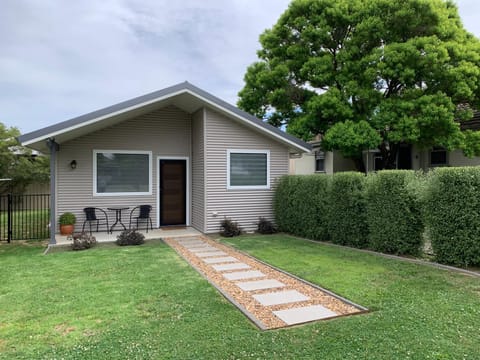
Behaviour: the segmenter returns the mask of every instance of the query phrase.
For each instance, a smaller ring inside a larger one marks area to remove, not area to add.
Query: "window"
[[[227,189],[266,189],[270,188],[270,158],[270,152],[267,150],[227,150]]]
[[[94,150],[93,169],[94,167],[94,194],[101,196],[126,195],[147,195],[151,194],[151,152],[141,151]]]
[[[322,151],[318,150],[316,151],[315,152],[315,171],[318,172],[325,172],[325,153]]]
[[[373,155],[374,161],[374,171],[384,170],[383,162],[383,158],[381,154],[376,153]]]
[[[434,147],[430,152],[430,166],[434,167],[439,166],[446,166],[447,164],[447,150],[441,147]]]

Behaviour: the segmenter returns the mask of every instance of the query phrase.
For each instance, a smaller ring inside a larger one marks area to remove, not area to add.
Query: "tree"
[[[252,64],[245,74],[245,86],[239,93],[239,107],[279,127],[286,126],[287,131],[308,141],[317,134],[322,134],[324,150],[340,150],[345,156],[355,160],[359,171],[363,169],[362,151],[376,148],[380,150],[385,168],[395,168],[399,144],[410,144],[425,148],[442,145],[449,150],[460,148],[469,156],[480,155],[480,146],[473,141],[479,138],[479,134],[465,134],[460,131],[459,121],[467,121],[473,117],[473,110],[480,105],[480,41],[463,28],[454,2],[442,0],[294,0],[275,25],[260,36],[261,49],[258,53],[259,61]]]
[[[8,128],[0,122],[0,178],[5,179],[11,179],[11,181],[5,182],[0,182],[0,193],[11,191],[22,193],[26,186],[34,182],[49,182],[49,158],[45,156],[33,156],[31,150],[20,145],[16,138],[20,133],[18,129],[14,127]]]

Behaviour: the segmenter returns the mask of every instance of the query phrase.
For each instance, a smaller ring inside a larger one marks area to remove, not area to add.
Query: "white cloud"
[[[256,52],[259,48],[258,37],[267,28],[271,27],[288,5],[288,0],[93,0],[72,1],[50,0],[3,0],[0,17],[0,121],[9,126],[18,126],[24,133],[186,80],[231,103],[235,103],[237,94],[243,85],[243,77],[248,65],[256,60]],[[474,17],[480,7],[476,0],[460,0],[458,5],[466,27],[478,36],[480,32]]]

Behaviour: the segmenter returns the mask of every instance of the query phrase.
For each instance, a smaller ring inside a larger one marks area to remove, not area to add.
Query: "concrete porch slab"
[[[254,295],[253,296],[259,303],[265,306],[269,306],[273,305],[284,304],[295,302],[304,301],[309,300],[309,298],[301,293],[295,290],[287,290],[289,291],[284,291],[268,293],[264,294]]]
[[[338,316],[338,314],[330,310],[323,306],[319,305],[312,305],[314,306],[309,306],[277,311],[273,311],[274,314],[287,324],[290,325],[298,324],[307,322],[317,320]]]
[[[158,239],[163,238],[168,236],[173,238],[180,237],[187,237],[191,239],[202,235],[202,233],[195,229],[191,227],[173,230],[155,229],[147,231],[140,229],[139,232],[143,234],[147,240],[150,239]],[[111,234],[106,232],[93,232],[92,235],[96,238],[97,242],[102,243],[114,242],[117,240],[117,236],[122,232],[120,231],[115,231]],[[67,236],[63,236],[59,234],[56,234],[56,245],[69,245],[72,243],[67,240]],[[76,232],[81,231],[81,226],[75,231]]]

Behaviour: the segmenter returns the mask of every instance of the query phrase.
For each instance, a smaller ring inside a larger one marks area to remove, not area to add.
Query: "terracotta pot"
[[[73,233],[74,229],[74,225],[60,225],[60,234],[63,235],[69,235]]]

